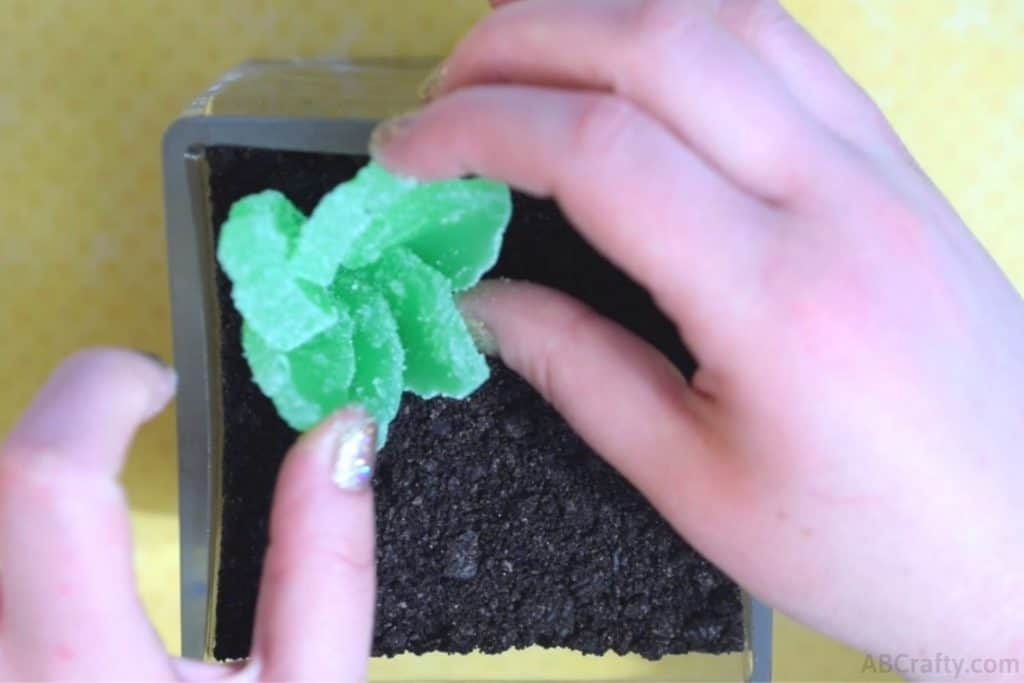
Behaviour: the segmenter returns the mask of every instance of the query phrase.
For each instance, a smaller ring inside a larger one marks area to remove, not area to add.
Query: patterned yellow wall
[[[170,341],[159,171],[159,135],[186,102],[232,65],[254,57],[441,55],[485,9],[484,0],[219,0],[0,0],[0,379],[0,430],[5,431],[58,358],[85,344],[121,344],[169,355]],[[879,100],[916,155],[1020,287],[1024,284],[1024,4],[1018,0],[794,0],[787,3]],[[145,601],[170,648],[178,648],[176,488],[171,414],[144,430],[125,475],[137,533],[137,565]],[[784,621],[777,627],[777,675],[784,678],[859,678],[862,658]]]

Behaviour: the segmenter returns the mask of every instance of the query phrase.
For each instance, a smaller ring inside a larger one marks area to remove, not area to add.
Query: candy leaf
[[[269,191],[240,200],[233,206],[228,220],[223,226],[218,247],[218,258],[224,271],[233,282],[232,297],[236,307],[250,327],[275,348],[287,351],[296,347],[336,323],[337,317],[332,303],[319,292],[302,286],[289,275],[286,258],[287,252],[304,219],[301,213],[280,193]]]
[[[353,345],[359,362],[351,388],[351,398],[376,419],[378,426],[378,439],[381,446],[385,441],[389,424],[398,411],[404,386],[405,352],[400,338],[397,324],[384,297],[367,285],[354,277],[343,275],[335,282],[334,290],[340,298],[360,302],[353,309],[354,328]]]
[[[495,264],[500,250],[505,228],[511,216],[511,198],[506,186],[482,179],[473,179],[440,183],[422,186],[411,192],[394,205],[382,219],[390,223],[409,223],[411,235],[404,245],[427,263],[447,277],[455,291],[467,289],[477,283],[481,276]]]
[[[488,378],[487,364],[477,351],[456,306],[453,293],[471,286],[495,263],[512,207],[507,187],[485,180],[459,180],[425,184],[394,177],[372,163],[323,198],[308,221],[281,193],[268,191],[242,199],[234,205],[219,237],[218,260],[232,283],[232,300],[244,319],[242,346],[257,385],[273,402],[281,418],[298,431],[308,429],[342,406],[358,404],[378,421],[381,445],[406,389],[427,398],[440,395],[463,399]]]
[[[340,185],[323,197],[302,229],[291,262],[293,271],[296,276],[325,287],[331,284],[341,263],[347,263],[355,259],[353,255],[362,249],[360,244],[370,239],[367,233],[377,213],[389,206],[416,186],[416,182],[396,178],[377,165],[371,164],[362,169],[352,181]]]
[[[390,251],[369,269],[365,276],[385,298],[396,320],[406,355],[405,387],[425,398],[441,395],[458,398],[466,397],[489,377],[488,366],[475,347],[466,326],[455,305],[450,281],[407,249],[397,248]]]
[[[247,324],[242,328],[242,342],[243,352],[253,372],[254,380],[264,394],[270,397],[278,413],[284,421],[297,430],[305,430],[316,424],[322,412],[321,406],[300,395],[292,380],[291,369],[287,354],[273,348]]]

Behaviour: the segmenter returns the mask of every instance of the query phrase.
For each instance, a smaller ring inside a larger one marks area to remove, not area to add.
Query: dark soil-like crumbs
[[[468,400],[422,400],[407,393],[380,458],[375,483],[378,529],[378,603],[373,654],[497,652],[534,645],[571,648],[586,653],[636,653],[651,658],[694,651],[720,653],[743,648],[742,610],[739,589],[677,536],[637,492],[601,460],[531,388],[499,362],[492,362],[492,378]],[[273,483],[283,454],[297,435],[278,418],[271,404],[254,385],[240,350],[239,318],[229,300],[229,284],[218,269],[223,415],[223,509],[216,611],[215,655],[222,659],[248,655]],[[565,290],[649,340],[687,374],[694,368],[672,327],[645,293],[585,244],[552,203],[517,195],[514,215],[499,262],[490,275],[527,279]],[[221,147],[207,150],[214,226],[221,225],[232,202],[269,187],[282,191],[307,214],[323,194],[354,175],[366,158]],[[608,386],[608,411],[615,409],[614,387]]]

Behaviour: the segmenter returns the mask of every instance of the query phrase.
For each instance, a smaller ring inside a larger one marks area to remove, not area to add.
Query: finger
[[[872,100],[835,60],[792,16],[777,0],[685,0],[694,3],[703,3],[717,12],[717,19],[770,66],[801,105],[824,126],[852,144],[868,151],[895,153],[909,159],[909,153],[884,116]],[[479,69],[478,76],[462,75],[471,82],[476,82],[487,73],[488,65],[472,65]],[[494,0],[491,5],[495,8],[521,0]]]
[[[286,458],[278,482],[271,519],[270,542],[265,560],[254,641],[254,654],[261,663],[264,679],[364,681],[371,647],[375,601],[374,543],[375,539],[373,500],[368,486],[375,456],[376,430],[371,419],[355,409],[337,413],[298,441]]]
[[[720,4],[719,17],[723,24],[748,45],[778,74],[788,89],[811,115],[835,133],[852,144],[867,151],[884,152],[909,158],[909,153],[875,103],[839,65],[829,52],[808,33],[777,0],[726,0]]]
[[[468,318],[481,324],[493,336],[502,361],[534,386],[589,445],[638,488],[690,541],[700,541],[715,525],[730,464],[715,452],[703,422],[704,401],[692,392],[679,372],[651,346],[568,296],[540,286],[519,282],[485,281],[462,298],[460,306]]]
[[[380,129],[374,148],[376,158],[399,171],[428,179],[475,173],[504,181],[538,195],[554,195],[586,239],[651,292],[662,307],[677,319],[694,351],[726,352],[734,335],[731,326],[742,320],[757,294],[751,274],[757,272],[768,241],[776,238],[779,213],[731,184],[693,154],[656,121],[621,98],[593,93],[573,93],[540,88],[487,86],[464,90],[431,104],[421,114]]]
[[[441,94],[481,83],[515,83],[610,91],[634,101],[678,135],[701,156],[743,187],[773,202],[793,201],[814,186],[832,166],[839,149],[825,129],[798,104],[775,73],[716,20],[711,3],[675,0],[564,0],[512,3],[482,20],[456,49],[434,90]]]
[[[9,666],[25,678],[128,679],[167,679],[173,677],[162,646],[149,625],[134,588],[129,522],[124,499],[116,478],[136,429],[163,408],[174,392],[174,372],[136,353],[112,350],[80,352],[64,363],[54,374],[4,443],[0,457],[0,556],[4,569],[0,582],[3,608],[1,638]]]

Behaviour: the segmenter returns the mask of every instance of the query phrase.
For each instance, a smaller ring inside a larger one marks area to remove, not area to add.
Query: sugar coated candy
[[[216,257],[232,284],[232,301],[243,318],[242,347],[256,384],[271,400],[282,419],[298,431],[305,431],[342,406],[360,405],[377,419],[381,445],[406,389],[424,397],[466,397],[488,378],[488,370],[455,306],[454,294],[473,286],[496,261],[511,213],[511,197],[507,186],[481,178],[426,183],[395,177],[373,162],[323,197],[308,219],[281,193],[269,190],[236,201],[221,231]]]

